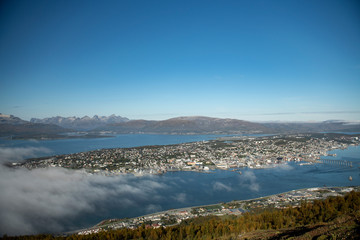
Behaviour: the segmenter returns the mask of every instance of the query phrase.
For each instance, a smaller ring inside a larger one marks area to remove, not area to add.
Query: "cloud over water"
[[[0,171],[0,219],[2,220],[0,224],[0,235],[5,234],[11,235],[30,234],[45,232],[60,232],[65,230],[69,230],[70,225],[83,213],[96,215],[101,213],[106,214],[108,211],[104,205],[110,198],[113,205],[118,205],[119,209],[125,209],[131,207],[139,207],[142,202],[149,205],[145,207],[149,210],[160,210],[161,207],[148,203],[150,198],[153,201],[159,200],[160,196],[157,192],[168,187],[165,183],[157,181],[150,176],[139,179],[131,175],[112,176],[90,175],[83,171],[77,171],[58,168],[36,169],[32,170],[22,169],[9,169],[1,164]],[[0,153],[6,153],[1,155],[1,163],[8,161],[19,161],[24,156],[28,156],[38,151],[48,151],[47,149],[27,148],[8,149],[0,148]]]
[[[185,172],[171,173],[160,176],[153,175],[138,177],[129,174],[113,176],[91,175],[82,170],[72,170],[61,168],[45,168],[29,170],[24,168],[10,168],[3,166],[4,162],[19,162],[28,157],[35,157],[38,153],[51,154],[49,149],[41,147],[6,148],[0,146],[0,220],[0,234],[17,235],[43,233],[54,233],[74,230],[95,224],[104,219],[118,217],[116,218],[132,217],[173,208],[214,203],[240,197],[237,192],[259,192],[260,186],[254,173],[246,170],[241,176],[228,171],[221,171],[216,174],[209,174]]]

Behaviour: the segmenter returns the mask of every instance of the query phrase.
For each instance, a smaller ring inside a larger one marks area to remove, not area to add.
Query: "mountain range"
[[[234,119],[224,119],[199,116],[197,117],[179,117],[166,120],[157,121],[141,120],[133,120],[119,123],[111,124],[101,128],[95,129],[98,131],[109,131],[119,133],[143,133],[166,134],[229,134],[252,133],[262,133],[267,132],[270,130],[261,124],[257,123]]]
[[[12,125],[19,124],[24,124],[28,122],[12,115],[8,115],[2,114],[0,112],[0,124],[14,124]]]
[[[14,137],[12,136],[23,138],[32,138],[51,137],[58,136],[58,134],[66,133],[74,130],[66,129],[54,124],[32,123],[33,122],[26,121],[12,115],[5,115],[0,113],[0,137]]]
[[[269,134],[304,133],[327,132],[360,132],[360,123],[350,123],[342,121],[330,121],[307,123],[309,122],[283,122],[261,123],[252,122],[234,119],[227,119],[206,117],[200,116],[184,117],[180,117],[157,121],[151,120],[130,120],[127,118],[114,115],[100,117],[96,115],[91,118],[87,116],[81,118],[77,117],[56,117],[40,119],[33,118],[28,122],[12,115],[5,115],[0,113],[0,136],[14,136],[20,138],[29,138],[33,137],[48,138],[64,138],[64,133],[78,131],[86,131],[88,137],[99,136],[104,132],[112,134],[196,134],[248,134],[252,133]]]
[[[59,116],[55,117],[41,119],[35,118],[33,118],[29,121],[33,123],[54,124],[57,125],[61,127],[66,128],[83,131],[89,130],[105,126],[109,124],[113,124],[118,123],[129,121],[129,119],[124,117],[118,116],[114,115],[106,116],[101,116],[95,115],[91,118],[87,116],[81,117],[83,118],[75,117],[63,117]]]
[[[271,132],[276,133],[305,133],[328,132],[360,132],[360,123],[353,123],[344,121],[334,120],[327,120],[329,121],[315,122],[284,122],[266,123],[262,123],[262,125],[268,128]]]

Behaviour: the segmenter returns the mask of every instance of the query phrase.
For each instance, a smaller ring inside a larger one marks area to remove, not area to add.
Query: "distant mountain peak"
[[[118,123],[122,122],[129,121],[129,119],[124,117],[118,116],[114,114],[113,114],[109,116],[110,117],[94,115],[92,118],[88,116],[78,117],[72,116],[74,117],[63,117],[59,116],[55,117],[41,119],[33,118],[30,121],[34,123],[39,123],[54,124],[65,128],[77,130],[89,130],[97,128],[104,126],[108,124]]]
[[[27,123],[28,122],[12,115],[8,115],[0,113],[0,123],[3,124],[10,124],[14,125]]]

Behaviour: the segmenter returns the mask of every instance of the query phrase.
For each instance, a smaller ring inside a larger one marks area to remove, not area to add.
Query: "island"
[[[230,169],[233,171],[238,171],[241,175],[241,168],[247,167],[256,169],[273,167],[277,165],[291,161],[308,162],[303,164],[311,164],[317,162],[323,162],[319,157],[328,155],[330,150],[341,149],[345,149],[351,145],[360,145],[359,134],[355,135],[328,133],[318,133],[316,134],[301,134],[285,135],[263,136],[259,137],[247,136],[237,136],[221,138],[215,140],[185,143],[172,145],[152,146],[147,146],[128,148],[119,148],[103,149],[92,151],[38,158],[27,159],[23,162],[10,163],[8,166],[15,167],[25,167],[29,169],[53,167],[59,167],[71,169],[82,169],[91,174],[97,173],[107,175],[131,173],[135,175],[154,174],[162,174],[169,171],[197,171],[208,172],[214,169]],[[337,161],[338,164],[345,164],[352,166],[353,162]]]

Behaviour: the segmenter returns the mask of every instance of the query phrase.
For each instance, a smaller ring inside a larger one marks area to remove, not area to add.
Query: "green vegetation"
[[[227,143],[224,141],[215,140],[211,142],[211,148],[216,149],[222,149],[227,147],[231,147],[232,145],[228,143]]]
[[[136,229],[127,229],[125,228],[113,231],[104,231],[99,233],[86,235],[73,235],[65,237],[56,237],[49,235],[44,235],[13,237],[4,236],[3,239],[62,239],[66,240],[81,239],[246,239],[264,239],[294,239],[294,236],[302,236],[306,239],[358,239],[360,236],[360,192],[351,192],[343,197],[334,197],[323,200],[317,200],[313,202],[302,202],[301,206],[294,208],[290,207],[285,209],[277,210],[268,210],[258,213],[246,213],[239,217],[218,217],[212,216],[195,218],[185,221],[179,225],[165,228],[148,228],[144,225]]]
[[[278,146],[282,145],[286,145],[287,143],[287,141],[283,140],[279,140],[274,143],[274,144]]]

